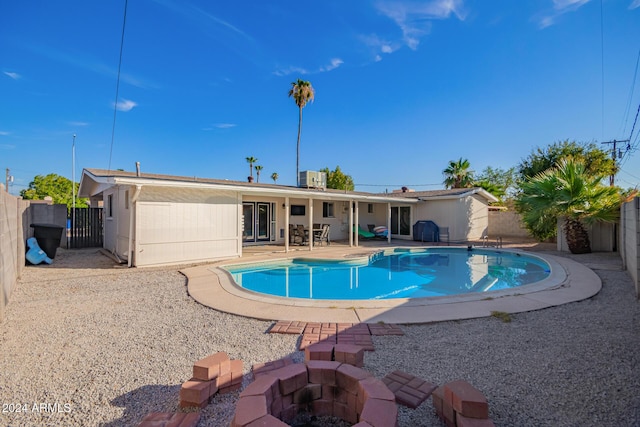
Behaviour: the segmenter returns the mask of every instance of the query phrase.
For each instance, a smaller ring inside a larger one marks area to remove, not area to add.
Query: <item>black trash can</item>
[[[55,258],[56,251],[60,244],[64,227],[53,224],[31,224],[31,227],[34,228],[34,235],[40,247],[47,255],[51,259]]]

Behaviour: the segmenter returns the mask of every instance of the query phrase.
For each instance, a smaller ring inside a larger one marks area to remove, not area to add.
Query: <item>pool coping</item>
[[[490,316],[493,311],[516,313],[537,310],[587,299],[598,293],[602,286],[600,278],[588,267],[566,258],[545,254],[536,254],[520,250],[500,249],[501,252],[520,253],[545,260],[551,267],[551,273],[548,279],[516,288],[485,293],[410,299],[366,300],[316,300],[294,299],[263,295],[244,290],[236,285],[231,275],[220,266],[249,263],[236,259],[215,265],[204,265],[180,270],[187,278],[188,292],[192,298],[201,304],[220,311],[263,320],[285,320],[315,322],[373,323],[380,322],[397,324],[427,323],[440,321],[465,319]],[[317,254],[316,259],[328,259]]]

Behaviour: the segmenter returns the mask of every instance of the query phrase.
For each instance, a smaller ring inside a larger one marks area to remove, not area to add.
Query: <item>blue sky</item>
[[[634,86],[640,49],[640,0],[518,0],[342,1],[214,2],[190,0],[132,0],[128,2],[115,130],[112,136],[124,1],[3,1],[0,13],[0,166],[15,177],[10,193],[17,194],[38,174],[56,173],[72,179],[72,142],[75,133],[76,181],[84,167],[134,170],[138,160],[143,172],[239,180],[246,180],[249,170],[245,157],[254,155],[263,169],[260,182],[270,182],[273,171],[279,174],[278,184],[296,184],[295,173],[298,108],[287,95],[291,82],[299,78],[310,81],[316,92],[315,101],[304,109],[299,170],[315,170],[338,165],[354,178],[357,190],[381,192],[405,185],[420,190],[443,188],[442,171],[450,160],[467,157],[476,173],[488,166],[506,168],[515,166],[534,149],[565,139],[595,143],[629,138],[640,99],[640,77]],[[623,187],[640,186],[640,127],[637,123],[617,181]]]

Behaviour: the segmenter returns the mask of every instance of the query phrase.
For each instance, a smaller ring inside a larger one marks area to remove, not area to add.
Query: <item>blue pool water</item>
[[[326,300],[358,300],[430,297],[507,289],[543,280],[550,275],[550,266],[539,258],[502,251],[475,249],[469,251],[465,248],[431,248],[418,250],[398,250],[382,252],[369,258],[368,262],[307,260],[303,259],[285,261],[278,263],[230,266],[225,267],[240,287],[259,293],[283,297]]]

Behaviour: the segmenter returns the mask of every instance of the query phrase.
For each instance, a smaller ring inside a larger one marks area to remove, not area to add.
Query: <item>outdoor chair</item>
[[[326,242],[328,246],[330,244],[329,235],[330,226],[326,224],[323,224],[322,228],[322,232],[314,233],[314,244],[319,243],[317,244],[322,245],[324,241],[325,242]]]

